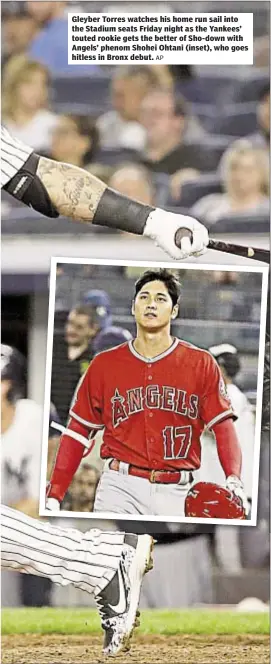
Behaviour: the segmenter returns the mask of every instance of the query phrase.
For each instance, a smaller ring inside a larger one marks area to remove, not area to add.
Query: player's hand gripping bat
[[[250,258],[254,260],[270,263],[270,251],[264,249],[245,246],[229,243],[223,242],[219,240],[210,239],[208,244],[208,248],[219,251],[232,254],[243,257]],[[187,235],[192,238],[192,232],[185,228],[181,229],[181,228],[176,232],[175,239],[176,244],[179,248],[181,245],[181,239]]]

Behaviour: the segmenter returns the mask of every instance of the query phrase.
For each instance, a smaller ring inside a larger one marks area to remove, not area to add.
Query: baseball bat
[[[208,244],[208,248],[226,253],[234,254],[235,255],[248,258],[259,261],[270,263],[270,251],[260,248],[250,247],[234,244],[223,242],[219,240],[210,239]],[[192,233],[187,229],[180,229],[176,232],[175,241],[177,246],[181,247],[181,240],[184,236],[188,236],[192,237]]]

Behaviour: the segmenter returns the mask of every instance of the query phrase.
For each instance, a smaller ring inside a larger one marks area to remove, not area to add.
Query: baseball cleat
[[[113,577],[106,587],[95,596],[96,601],[101,620],[102,627],[105,633],[103,648],[103,654],[114,657],[122,651],[128,651],[130,647],[130,640],[134,629],[139,623],[139,613],[138,608],[141,586],[144,575],[153,567],[152,556],[153,540],[151,536],[147,535],[140,535],[126,534],[125,536],[123,548],[118,569]]]

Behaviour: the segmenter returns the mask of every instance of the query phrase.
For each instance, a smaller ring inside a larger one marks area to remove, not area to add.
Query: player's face
[[[164,283],[158,280],[147,283],[143,286],[137,295],[133,304],[132,313],[134,314],[137,326],[150,331],[160,330],[170,325],[171,320],[175,318],[178,312],[178,307],[177,305],[173,307],[172,300]]]

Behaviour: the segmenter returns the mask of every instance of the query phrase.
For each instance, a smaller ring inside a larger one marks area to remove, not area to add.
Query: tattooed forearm
[[[68,217],[76,221],[88,222],[92,222],[95,213],[101,197],[107,186],[101,181],[86,171],[72,165],[56,162],[40,156],[37,174],[46,188],[51,200],[60,214]]]

